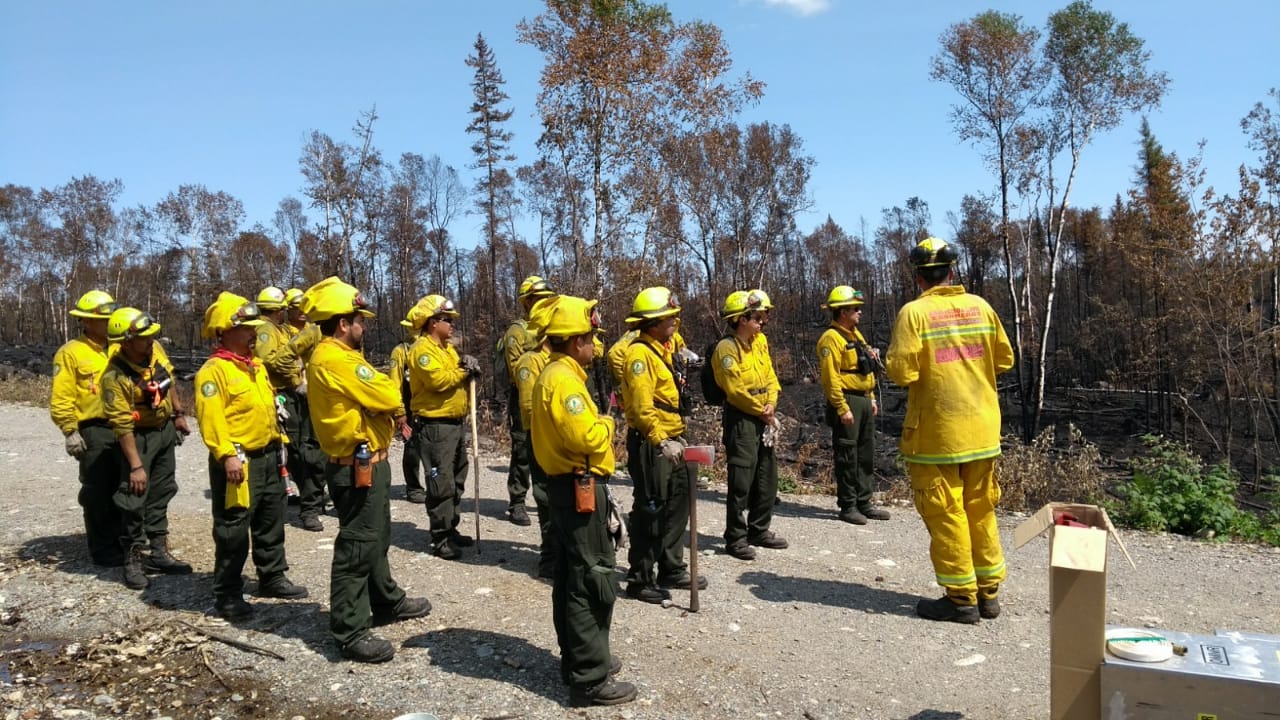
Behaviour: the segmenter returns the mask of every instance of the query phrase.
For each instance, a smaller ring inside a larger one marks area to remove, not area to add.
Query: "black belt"
[[[568,474],[551,475],[546,477],[548,481],[576,481],[580,476],[574,473],[566,473]],[[589,474],[594,477],[598,483],[608,484],[607,483],[610,477],[598,474],[593,473]]]
[[[245,450],[244,453],[248,458],[259,458],[264,457],[272,453],[277,453],[280,445],[280,442],[272,442],[262,448],[255,450]]]
[[[768,392],[768,388],[758,388],[756,389],[752,389],[748,390],[748,394],[752,395],[756,395],[765,394]]]
[[[110,427],[110,423],[105,419],[98,418],[96,419],[92,419],[81,421],[77,424],[78,429],[83,429],[91,427]]]
[[[457,425],[461,425],[465,418],[461,417],[456,418],[434,417],[417,416],[418,421],[424,424],[436,424]]]
[[[655,408],[670,413],[679,414],[679,408],[657,400],[654,400],[653,404]]]
[[[868,391],[858,390],[844,389],[843,392],[846,395],[853,395],[862,397],[866,397],[868,395]]]

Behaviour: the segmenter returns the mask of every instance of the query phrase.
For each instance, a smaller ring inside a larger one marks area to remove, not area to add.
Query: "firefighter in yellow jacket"
[[[674,338],[681,308],[675,295],[666,287],[649,287],[637,294],[629,319],[639,332],[626,352],[623,388],[626,402],[628,468],[634,487],[633,506],[630,515],[631,541],[627,593],[630,598],[657,604],[670,598],[669,588],[690,589],[691,580],[684,557],[684,534],[689,520],[690,478],[683,458],[685,421],[691,405],[683,365],[675,353]],[[699,588],[705,588],[705,578],[699,578]]]
[[[101,394],[101,380],[110,356],[107,335],[108,319],[117,306],[110,294],[100,290],[92,290],[83,294],[68,313],[79,320],[82,330],[80,335],[63,345],[54,355],[50,407],[50,417],[64,436],[66,452],[78,461],[80,489],[78,499],[83,511],[86,539],[92,561],[98,565],[116,567],[124,564],[124,555],[120,545],[123,528],[121,516],[112,499],[119,484],[119,447],[105,417]]]
[[[546,332],[551,348],[550,360],[533,387],[531,426],[534,456],[547,477],[547,488],[558,548],[553,594],[553,618],[561,655],[561,679],[569,686],[571,706],[614,705],[635,699],[635,685],[610,679],[622,666],[610,652],[609,634],[616,595],[615,549],[608,527],[609,501],[606,486],[616,467],[613,449],[614,419],[600,413],[587,388],[587,370],[594,357],[594,336],[598,322],[593,301],[562,295],[547,318]]]
[[[780,389],[763,330],[773,306],[767,294],[758,289],[747,291],[734,291],[726,299],[720,314],[729,324],[731,334],[718,342],[710,360],[716,381],[726,395],[723,419],[723,437],[728,465],[727,516],[725,534],[726,552],[737,559],[752,560],[757,555],[753,546],[784,550],[789,543],[770,529],[777,492],[777,470],[772,438],[778,427],[775,411]]]
[[[1000,449],[1001,416],[995,377],[1013,367],[1013,351],[999,318],[987,302],[952,283],[956,253],[939,238],[927,238],[911,251],[910,260],[921,295],[898,311],[886,360],[887,372],[895,383],[908,388],[908,405],[899,449],[908,466],[916,506],[931,536],[930,553],[938,584],[946,590],[943,598],[919,601],[916,612],[926,619],[970,623],[999,616],[998,591],[1006,573],[994,509],[1001,495],[994,472]]]
[[[217,341],[217,347],[195,376],[195,411],[202,439],[209,451],[208,463],[215,552],[213,579],[215,610],[223,619],[238,620],[251,615],[253,607],[243,599],[242,572],[252,544],[253,561],[259,578],[257,596],[290,599],[307,598],[308,590],[287,580],[284,520],[286,500],[285,482],[280,474],[281,449],[284,437],[277,419],[277,399],[266,369],[255,360],[253,346],[262,321],[257,305],[240,296],[224,291],[205,311],[202,338]]]
[[[536,381],[550,360],[550,343],[545,334],[546,321],[560,296],[549,296],[538,301],[530,310],[527,328],[538,340],[538,346],[533,350],[526,351],[517,361],[515,371],[515,380],[520,417],[523,428],[532,426],[533,391]],[[545,579],[554,579],[558,546],[554,534],[554,526],[547,495],[546,475],[539,465],[530,446],[528,455],[532,493],[538,513],[538,521],[541,539],[539,560],[535,576]]]
[[[403,340],[394,347],[389,356],[389,377],[400,382],[402,401],[406,409],[410,408],[412,395],[410,383],[410,350],[419,337],[420,323],[415,323],[417,305],[400,322],[404,335]],[[404,451],[402,457],[402,473],[405,485],[405,499],[411,503],[422,504],[426,502],[426,491],[421,480],[421,459],[419,449],[420,434],[415,430],[414,434],[404,441]]]
[[[317,323],[323,336],[312,354],[306,370],[311,417],[321,451],[328,455],[324,475],[338,517],[339,531],[334,544],[330,583],[330,630],[344,658],[369,663],[389,661],[396,653],[391,643],[369,632],[373,621],[388,622],[425,616],[432,607],[426,598],[409,598],[392,577],[387,557],[390,541],[389,489],[391,473],[386,454],[394,431],[409,434],[397,381],[373,369],[362,354],[366,318],[374,317],[359,290],[331,276],[308,289],[302,301],[302,310]]]
[[[107,326],[108,340],[119,345],[102,377],[102,397],[104,414],[120,446],[122,480],[114,496],[114,502],[122,513],[127,547],[124,570],[124,583],[132,589],[144,589],[148,584],[145,571],[184,575],[193,571],[190,565],[175,558],[168,548],[167,506],[177,492],[175,447],[190,431],[185,414],[172,388],[174,377],[172,366],[161,362],[153,347],[161,326],[137,308],[120,308],[111,313]],[[151,554],[144,557],[143,551],[149,541]]]
[[[460,315],[453,302],[439,295],[430,295],[422,299],[415,310],[422,324],[420,337],[410,350],[410,367],[411,413],[420,436],[418,440],[419,453],[426,467],[426,503],[434,554],[444,559],[455,560],[461,557],[460,547],[473,546],[474,540],[458,531],[461,516],[460,509],[469,465],[465,446],[463,425],[468,413],[468,384],[480,375],[479,361],[471,355],[460,356],[451,343],[455,319]]]
[[[531,481],[530,468],[528,426],[521,423],[516,375],[516,365],[523,354],[538,349],[540,340],[529,326],[529,319],[533,305],[544,298],[556,297],[556,293],[546,280],[537,276],[529,276],[523,280],[518,289],[517,300],[523,312],[523,317],[511,322],[498,346],[504,360],[508,392],[507,403],[511,450],[507,479],[509,502],[507,513],[509,519],[514,525],[527,526],[531,524],[525,504]]]
[[[826,401],[825,416],[832,433],[833,471],[836,482],[839,520],[863,526],[868,519],[888,520],[890,516],[886,510],[871,506],[874,478],[874,418],[880,411],[875,397],[876,369],[879,365],[878,351],[868,346],[859,328],[863,303],[863,293],[845,284],[832,289],[823,308],[830,311],[832,322],[816,344],[821,383]]]

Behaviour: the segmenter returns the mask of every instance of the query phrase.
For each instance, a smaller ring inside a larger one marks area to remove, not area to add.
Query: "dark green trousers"
[[[402,473],[406,490],[423,490],[424,486],[421,477],[421,465],[422,461],[420,449],[421,437],[421,426],[418,422],[413,424],[411,437],[404,441],[404,450],[401,463]]]
[[[327,458],[320,448],[314,434],[307,398],[292,391],[278,391],[277,395],[285,398],[284,406],[289,415],[284,424],[284,431],[289,440],[287,466],[299,492],[299,517],[320,516],[324,511],[324,475]]]
[[[215,602],[241,595],[243,591],[242,573],[252,545],[253,559],[260,583],[265,583],[287,572],[284,521],[286,501],[284,483],[279,474],[278,445],[272,444],[262,450],[249,453],[244,482],[249,483],[249,508],[225,508],[227,481],[223,463],[209,455],[209,471],[215,554],[213,580]]]
[[[366,635],[371,625],[373,613],[394,614],[404,600],[405,594],[392,577],[387,556],[390,543],[390,516],[389,493],[391,473],[389,464],[385,461],[374,464],[371,488],[354,488],[352,467],[327,462],[324,475],[339,521],[339,530],[334,546],[330,584],[330,632],[340,647],[345,647]]]
[[[855,509],[862,510],[870,507],[874,481],[874,418],[868,397],[845,392],[845,400],[852,412],[854,421],[850,426],[842,424],[834,408],[827,404],[826,409],[826,418],[832,432],[833,456],[833,474],[835,478],[839,510]]]
[[[627,430],[628,469],[634,484],[634,501],[630,516],[629,581],[653,587],[659,577],[672,578],[684,575],[687,567],[684,557],[685,533],[689,518],[689,475],[685,463],[672,463],[638,431]]]
[[[724,410],[724,432],[723,439],[727,456],[728,486],[726,494],[727,517],[724,538],[727,544],[731,545],[745,540],[759,538],[769,531],[777,492],[777,471],[774,450],[761,444],[765,423],[758,417],[745,414],[727,405]]]
[[[122,546],[127,552],[131,547],[145,548],[151,539],[168,535],[167,507],[177,492],[175,451],[176,443],[176,428],[171,420],[159,429],[135,429],[134,436],[141,463],[147,474],[147,485],[142,495],[135,495],[130,491],[128,462],[122,453],[117,453],[119,461],[117,467],[120,480],[113,498],[116,507],[120,510],[124,527]]]
[[[530,446],[530,457],[531,489],[536,505],[541,541],[537,574],[542,577],[555,577],[559,545],[555,535],[553,514],[549,505],[547,477],[535,459]]]
[[[511,441],[511,451],[507,479],[509,501],[511,505],[523,504],[529,491],[531,483],[530,452],[529,448],[530,438],[527,428],[523,427],[518,404],[518,389],[513,385],[508,394],[508,405],[509,429]]]
[[[596,477],[595,500],[596,510],[592,513],[577,513],[574,502],[574,480],[570,477],[548,477],[548,498],[554,520],[555,535],[559,548],[553,591],[553,618],[561,655],[561,678],[569,686],[590,687],[607,679],[610,656],[609,637],[613,607],[616,599],[615,560],[614,548],[607,531],[607,503],[604,478]]]
[[[439,542],[448,537],[455,531],[461,519],[460,506],[465,490],[465,484],[469,465],[464,444],[464,434],[461,420],[447,420],[425,419],[420,449],[426,472],[425,480],[427,496],[426,508],[433,542]]]
[[[118,443],[112,430],[103,420],[80,425],[79,431],[87,447],[79,462],[79,486],[78,501],[82,508],[86,538],[91,558],[97,563],[102,564],[117,561],[121,551],[121,538],[124,533],[124,525],[120,510],[116,506],[113,498],[119,486],[120,454]]]

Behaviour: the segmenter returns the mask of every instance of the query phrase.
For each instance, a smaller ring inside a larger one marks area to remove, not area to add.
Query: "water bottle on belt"
[[[354,486],[358,488],[370,488],[372,485],[372,454],[367,443],[360,443],[356,448],[353,458],[353,466]]]

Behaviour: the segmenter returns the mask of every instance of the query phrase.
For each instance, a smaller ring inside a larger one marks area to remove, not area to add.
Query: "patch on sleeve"
[[[530,369],[526,367],[518,368],[517,375],[518,381],[522,383],[527,383],[530,379],[532,375]]]
[[[564,402],[564,407],[569,414],[575,416],[580,414],[585,410],[586,406],[583,397],[576,394],[568,397]]]
[[[265,343],[269,342],[270,338],[269,334],[265,331],[259,333],[257,338],[259,343]]]
[[[105,389],[103,397],[103,402],[108,405],[113,405],[115,402],[115,395],[114,390],[110,389]]]
[[[201,394],[206,398],[214,397],[217,393],[217,385],[212,381],[207,381],[201,385]]]
[[[736,361],[732,355],[726,355],[722,357],[720,364],[722,368],[727,370],[731,368],[735,365]]]
[[[372,380],[374,376],[374,371],[366,365],[361,364],[356,367],[355,373],[358,378],[363,381],[368,382]]]
[[[54,378],[61,372],[62,368],[61,364],[53,363],[52,374]]]
[[[644,375],[645,367],[644,361],[637,360],[632,363],[631,367],[631,371],[633,375],[638,376]]]
[[[418,368],[425,369],[429,367],[431,363],[431,356],[424,353],[418,355],[415,362]]]
[[[820,347],[820,353],[821,357],[826,358],[830,357],[832,353],[830,348],[826,346]]]

